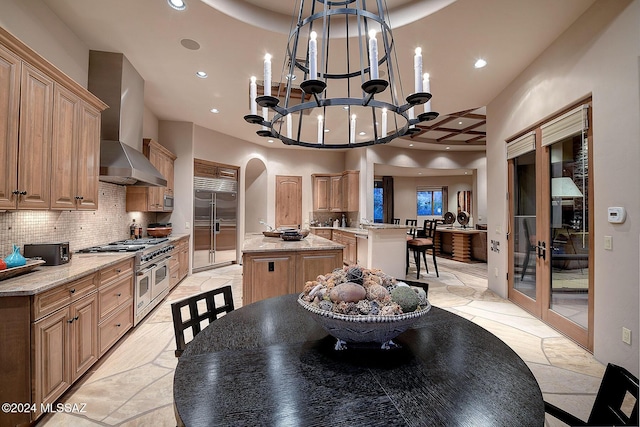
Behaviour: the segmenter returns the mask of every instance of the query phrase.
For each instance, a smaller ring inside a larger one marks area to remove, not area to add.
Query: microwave
[[[29,244],[24,244],[24,256],[28,258],[32,258],[36,257],[41,258],[45,261],[45,266],[54,266],[64,264],[70,261],[71,254],[69,248],[69,242],[65,242],[63,243],[51,243]]]
[[[174,199],[172,195],[169,195],[165,194],[164,197],[163,207],[163,211],[172,211],[174,206]]]

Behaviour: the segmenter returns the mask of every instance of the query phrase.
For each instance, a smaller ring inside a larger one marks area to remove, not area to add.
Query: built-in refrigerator
[[[194,236],[193,267],[194,271],[202,270],[224,264],[236,262],[237,222],[237,181],[231,179],[194,177]]]

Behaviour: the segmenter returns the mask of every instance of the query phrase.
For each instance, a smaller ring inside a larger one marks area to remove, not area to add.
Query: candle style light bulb
[[[419,93],[423,91],[422,72],[422,59],[421,48],[417,47],[415,50],[414,63],[414,73],[415,89],[415,93]]]
[[[257,94],[257,89],[256,78],[257,77],[253,76],[250,79],[250,110],[252,115],[257,115],[257,104],[256,100]]]
[[[264,57],[264,96],[271,96],[271,60],[272,56],[267,53]]]
[[[318,121],[317,130],[317,140],[318,144],[322,144],[324,131],[323,130],[323,118],[322,114],[317,116]]]
[[[429,73],[424,73],[423,78],[423,88],[424,92],[429,93],[430,93],[430,86]],[[431,99],[424,104],[424,112],[427,113],[431,112]]]
[[[356,116],[354,113],[351,117],[351,121],[350,138],[349,140],[352,145],[355,141],[356,125]]]
[[[376,32],[374,28],[369,31],[369,54],[370,76],[372,80],[378,79],[379,74],[378,71],[378,50],[377,45]]]
[[[310,34],[309,45],[309,80],[317,80],[318,75],[317,70],[317,33],[313,30]]]
[[[384,108],[382,110],[382,128],[381,135],[382,137],[386,137],[387,135],[387,110],[388,109]]]

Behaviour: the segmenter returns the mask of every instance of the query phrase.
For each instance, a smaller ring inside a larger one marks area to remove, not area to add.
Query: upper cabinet
[[[127,187],[126,206],[126,211],[167,212],[172,211],[174,204],[164,204],[165,198],[173,198],[174,192],[174,162],[177,157],[169,150],[157,142],[151,139],[143,139],[143,152],[149,160],[167,180],[167,187],[141,187],[131,186]]]
[[[0,209],[97,209],[98,190],[100,127],[100,113],[108,106],[6,31],[0,28],[0,157],[2,164],[0,171]]]
[[[346,171],[340,174],[312,174],[313,198],[313,211],[318,212],[355,212],[359,210],[359,171]]]

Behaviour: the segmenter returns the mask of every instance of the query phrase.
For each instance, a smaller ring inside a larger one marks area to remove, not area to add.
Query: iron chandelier
[[[396,74],[397,62],[391,28],[384,15],[389,15],[385,0],[333,0],[298,0],[287,47],[281,82],[273,85],[271,75],[271,56],[267,54],[264,61],[264,80],[260,86],[255,76],[251,78],[250,89],[251,114],[244,116],[246,122],[263,127],[256,133],[263,137],[280,139],[284,144],[316,148],[336,149],[353,148],[387,143],[398,137],[407,136],[419,131],[415,124],[435,119],[439,114],[431,111],[428,74],[422,74],[422,57],[420,48],[416,48],[414,60],[415,91],[404,99],[405,103],[401,104],[398,99],[403,99],[401,81]],[[424,104],[423,111],[416,116],[415,109]],[[295,82],[300,74],[301,81],[298,87]],[[378,46],[378,36],[382,41],[380,52]],[[258,115],[258,106],[262,107],[262,115]]]

